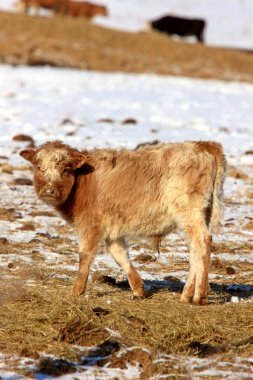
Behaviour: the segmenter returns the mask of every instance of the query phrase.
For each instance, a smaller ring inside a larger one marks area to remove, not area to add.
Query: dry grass
[[[68,240],[68,234],[73,231],[67,226],[58,226],[60,237],[53,238],[47,234],[35,234],[35,238],[28,243],[23,242],[9,242],[4,239],[0,240],[0,252],[10,257],[7,267],[2,270],[3,279],[0,283],[0,304],[1,312],[0,335],[0,350],[6,353],[34,358],[41,373],[59,374],[73,372],[76,368],[76,363],[90,364],[102,367],[106,364],[113,368],[126,368],[127,363],[142,362],[141,377],[145,379],[155,374],[167,373],[168,369],[177,377],[181,374],[186,375],[188,370],[183,364],[179,366],[174,362],[155,363],[154,359],[159,353],[179,355],[196,355],[202,357],[215,357],[230,358],[236,355],[248,357],[253,354],[252,335],[252,320],[253,304],[249,300],[241,301],[240,305],[226,302],[233,294],[246,299],[253,292],[242,294],[233,290],[229,291],[226,284],[248,284],[252,287],[252,267],[246,262],[236,263],[218,259],[220,253],[252,252],[252,243],[235,243],[227,241],[221,244],[214,244],[210,269],[210,273],[226,275],[229,267],[238,266],[233,275],[210,282],[209,305],[204,307],[186,306],[180,304],[179,299],[184,283],[176,277],[169,275],[172,271],[189,270],[189,265],[186,254],[184,260],[173,256],[173,251],[186,249],[183,242],[166,240],[162,243],[161,254],[169,257],[165,265],[157,259],[157,255],[151,252],[148,241],[133,241],[136,265],[141,265],[142,271],[154,272],[154,280],[145,282],[148,289],[147,298],[143,300],[130,300],[131,293],[127,282],[109,277],[107,270],[94,273],[89,283],[87,295],[74,300],[69,294],[74,274],[67,269],[57,269],[57,265],[45,264],[38,248],[63,254],[65,264],[78,264],[73,255],[77,250],[77,244]],[[12,262],[12,254],[21,258],[27,256],[33,260],[30,264]],[[12,221],[15,214],[3,208],[0,217]],[[42,216],[52,216],[42,212],[34,212],[34,218]],[[42,352],[55,355],[58,359],[43,357]],[[139,348],[129,352],[126,347],[137,347]],[[161,280],[155,280],[155,273],[159,274]],[[95,347],[95,351],[88,348],[84,352],[84,347]],[[99,351],[103,359],[96,359]],[[146,352],[143,348],[150,348],[150,353]],[[144,249],[146,254],[140,254]],[[6,275],[9,280],[6,284]]]
[[[181,305],[179,301],[179,294],[162,290],[153,292],[148,298],[138,301],[130,299],[130,290],[122,288],[122,284],[102,284],[98,281],[89,287],[88,296],[74,299],[69,295],[70,286],[62,281],[48,278],[45,285],[45,278],[36,274],[36,287],[20,286],[20,281],[12,280],[8,286],[1,282],[1,314],[0,337],[0,350],[4,352],[37,358],[44,352],[76,362],[80,360],[80,351],[72,345],[101,347],[104,343],[104,349],[108,349],[106,342],[113,340],[119,347],[130,347],[134,346],[150,348],[153,358],[160,352],[171,354],[190,354],[204,357],[223,353],[224,358],[232,355],[249,356],[253,354],[252,314],[253,310],[253,302],[242,302],[239,308],[237,304],[219,304],[215,302],[205,307],[192,307]],[[114,350],[108,355],[107,362],[115,363]],[[111,329],[118,334],[116,338],[110,335]],[[90,358],[91,352],[87,351],[86,356]]]
[[[67,226],[58,226],[60,237],[53,238],[47,234],[35,234],[35,238],[28,242],[9,242],[0,238],[0,254],[10,257],[7,267],[1,269],[2,279],[0,283],[0,308],[1,312],[0,333],[0,351],[12,355],[17,355],[35,359],[40,372],[55,375],[74,372],[78,363],[88,364],[100,367],[106,365],[112,368],[126,368],[127,363],[142,363],[141,378],[146,379],[153,375],[171,373],[176,379],[179,375],[188,376],[187,366],[168,360],[157,363],[154,359],[160,354],[187,355],[195,355],[199,357],[230,359],[234,356],[249,357],[253,355],[253,343],[252,324],[253,302],[246,299],[253,294],[252,273],[252,265],[246,262],[231,262],[219,259],[219,254],[224,253],[252,252],[252,243],[247,243],[226,241],[221,244],[214,244],[210,272],[223,276],[210,282],[209,305],[202,307],[181,305],[178,301],[184,284],[180,279],[169,274],[178,271],[189,271],[189,264],[185,253],[185,259],[174,257],[173,252],[185,250],[184,242],[166,240],[162,242],[161,255],[167,257],[167,263],[157,260],[157,254],[152,253],[148,242],[134,241],[135,265],[140,265],[142,270],[153,273],[154,279],[145,281],[148,296],[142,300],[131,300],[131,292],[126,280],[110,277],[107,269],[94,272],[91,277],[86,295],[75,299],[69,295],[75,274],[67,268],[58,269],[57,264],[45,263],[38,247],[49,252],[58,252],[63,255],[65,265],[69,264],[77,266],[77,244],[68,240],[68,235],[72,230]],[[241,289],[228,289],[231,284],[249,285],[252,291],[244,293]],[[227,303],[233,294],[245,300],[239,304]],[[0,217],[6,220],[8,214],[4,208]],[[44,216],[44,212],[34,212],[34,218]],[[23,257],[30,257],[31,263],[22,262]],[[19,257],[20,261],[12,262],[12,255]],[[42,354],[55,354],[55,360]],[[228,277],[228,268],[236,270]],[[9,217],[11,221],[14,214],[10,211]],[[143,348],[149,348],[149,353]],[[160,279],[156,279],[156,272]]]
[[[246,357],[252,357],[253,352],[252,321],[252,304],[246,303],[239,306],[234,304],[220,305],[213,305],[200,309],[183,307],[172,297],[164,292],[154,295],[152,299],[145,300],[140,303],[126,299],[126,293],[108,292],[105,296],[90,295],[89,299],[81,302],[70,300],[66,290],[60,290],[57,282],[58,291],[48,292],[43,289],[26,292],[25,290],[1,306],[0,347],[2,352],[19,355],[23,357],[32,358],[36,361],[39,372],[55,375],[74,371],[77,363],[87,364],[102,367],[106,365],[113,368],[124,368],[129,359],[126,348],[138,347],[139,355],[134,351],[132,362],[142,363],[143,372],[148,371],[156,375],[165,373],[169,362],[164,362],[157,365],[154,361],[159,353],[164,353],[197,356],[203,358],[219,358],[224,361],[231,360],[236,356]],[[170,371],[176,375],[186,370],[182,365]],[[112,336],[109,329],[113,329],[122,336]],[[110,305],[106,302],[112,295],[114,300]],[[145,354],[142,347],[150,348],[149,352]],[[53,353],[55,359],[45,356]],[[24,368],[18,372],[27,372]],[[143,355],[147,356],[144,363]],[[91,344],[94,348],[90,349]]]
[[[252,54],[245,52],[226,49],[206,47],[200,44],[190,44],[182,41],[177,42],[164,35],[155,32],[129,33],[107,29],[93,25],[86,20],[58,17],[34,17],[17,14],[11,14],[0,12],[1,33],[0,31],[1,43],[0,62],[16,65],[22,64],[33,65],[50,65],[54,66],[78,68],[91,70],[145,73],[156,73],[166,75],[179,75],[206,78],[217,78],[227,80],[241,80],[253,82],[253,75]]]

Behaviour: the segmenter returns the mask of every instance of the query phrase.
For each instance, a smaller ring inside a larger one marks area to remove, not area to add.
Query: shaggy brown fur
[[[107,16],[108,12],[106,7],[102,5],[93,4],[88,2],[81,2],[69,0],[21,0],[17,2],[16,7],[19,10],[28,13],[32,7],[35,9],[37,14],[41,9],[49,10],[57,14],[66,15],[74,17],[83,17],[91,19],[97,15]]]
[[[40,9],[44,9],[52,11],[54,11],[58,4],[60,0],[21,0],[17,2],[16,5],[17,10],[25,12],[25,13],[29,13],[30,9],[32,8],[36,9],[35,10],[37,14],[40,10]]]
[[[105,149],[86,151],[78,151],[58,141],[46,143],[37,149],[28,148],[20,152],[21,156],[33,163],[35,168],[34,177],[35,190],[41,199],[56,208],[66,220],[75,226],[80,238],[80,255],[79,274],[73,290],[74,295],[81,295],[85,290],[90,266],[100,241],[105,240],[110,253],[126,273],[134,295],[144,296],[143,282],[131,263],[128,254],[125,238],[132,235],[152,237],[157,241],[177,227],[184,231],[190,246],[190,273],[180,300],[186,303],[206,304],[211,241],[210,231],[217,232],[223,212],[222,196],[225,177],[226,164],[221,145],[215,142],[193,142],[162,144],[144,147],[136,151]]]
[[[84,17],[88,19],[91,19],[97,15],[106,16],[108,16],[108,12],[106,7],[102,5],[93,4],[88,2],[81,2],[70,0],[60,0],[56,9],[56,13],[64,15],[66,15],[74,17]]]

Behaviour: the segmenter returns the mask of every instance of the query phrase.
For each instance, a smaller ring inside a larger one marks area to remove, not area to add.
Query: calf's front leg
[[[76,296],[82,295],[85,291],[87,283],[87,281],[89,273],[89,269],[97,249],[98,242],[95,236],[93,237],[95,238],[87,239],[81,242],[79,250],[79,270],[77,278],[74,284],[74,286],[72,290],[72,294]]]
[[[144,287],[143,282],[140,276],[136,270],[131,263],[127,250],[125,239],[121,238],[114,241],[106,241],[107,246],[108,250],[119,266],[121,266],[123,270],[127,275],[130,286],[133,292],[134,296],[139,297],[144,297]]]

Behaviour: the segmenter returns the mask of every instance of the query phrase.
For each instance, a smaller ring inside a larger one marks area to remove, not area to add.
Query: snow
[[[191,357],[187,359],[183,357],[179,358],[175,356],[171,355],[160,355],[156,361],[157,363],[165,361],[169,362],[175,367],[175,362],[178,363],[178,366],[183,365],[187,367],[192,380],[209,379],[230,379],[228,380],[248,379],[253,375],[252,366],[249,372],[247,370],[251,364],[251,360],[239,358],[236,360],[236,364],[232,362],[223,362],[217,363],[217,359],[203,359]],[[164,375],[164,378],[168,379],[168,375]],[[163,378],[162,375],[159,380]]]
[[[157,140],[166,141],[182,141],[192,139],[206,140],[216,138],[222,143],[228,156],[232,158],[232,163],[239,163],[242,158],[253,164],[253,155],[244,156],[245,151],[253,149],[252,127],[253,123],[253,86],[249,84],[233,83],[149,75],[121,74],[106,74],[91,72],[46,68],[34,68],[1,66],[0,85],[1,89],[0,108],[1,125],[5,133],[1,135],[0,140],[4,146],[1,154],[7,155],[13,147],[11,139],[15,133],[24,133],[33,135],[39,143],[51,138],[63,139],[79,147],[126,146],[133,149],[139,142]],[[134,125],[122,125],[125,118],[135,118],[138,123]],[[11,163],[22,163],[21,158],[17,155],[12,157]],[[109,124],[98,120],[110,117],[114,122]],[[64,119],[70,119],[73,124],[61,124]],[[75,130],[74,136],[68,136],[69,132]]]
[[[252,0],[193,0],[126,0],[122,1],[116,0],[93,0],[92,2],[106,5],[109,11],[109,17],[97,16],[94,21],[95,23],[106,27],[135,32],[141,31],[145,30],[146,24],[149,20],[153,20],[164,15],[169,14],[194,18],[202,18],[207,21],[206,38],[206,43],[209,45],[242,48],[252,50],[253,42],[253,27],[252,23],[253,11],[253,4]],[[14,11],[14,5],[17,0],[1,0],[0,8],[4,10]]]
[[[252,359],[248,358],[239,358],[235,359],[235,362],[218,362],[217,358],[209,359],[203,358],[177,356],[160,354],[154,361],[156,363],[168,362],[172,367],[186,367],[191,375],[191,380],[198,380],[208,378],[220,379],[224,378],[229,380],[248,379],[252,378],[253,374],[252,363]],[[129,364],[123,375],[119,369],[108,368],[104,367],[99,369],[94,373],[90,370],[89,366],[79,366],[80,371],[75,373],[57,376],[57,380],[70,380],[74,379],[81,380],[95,380],[99,379],[104,380],[109,380],[113,378],[119,378],[123,380],[133,380],[139,378],[139,372],[138,367]],[[0,366],[0,370],[1,380],[23,380],[26,379],[22,376],[6,370],[3,366]],[[34,372],[33,377],[37,380],[50,380],[54,378],[53,376]],[[18,366],[24,365],[26,369],[34,369],[34,365],[33,360],[29,359],[30,364],[27,364],[27,359],[22,359],[21,357]],[[168,375],[162,375],[158,377],[156,376],[151,378],[151,380],[160,380],[164,378],[168,379]],[[0,359],[4,359],[8,360],[8,357],[2,357],[1,355]],[[15,357],[15,361],[20,358]],[[86,372],[81,372],[82,370]]]

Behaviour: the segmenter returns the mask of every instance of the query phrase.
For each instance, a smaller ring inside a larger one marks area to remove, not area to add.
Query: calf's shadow
[[[220,284],[212,282],[209,282],[209,292],[208,303],[223,303],[230,302],[233,296],[235,302],[244,299],[249,299],[253,297],[253,284],[248,285],[235,283],[227,284]],[[160,280],[144,280],[145,298],[153,297],[153,295],[162,291],[165,291],[177,293],[182,293],[185,283],[179,279],[173,276],[166,276],[166,279]],[[114,277],[103,275],[100,282],[104,283],[116,289],[123,291],[130,290],[130,286],[127,280],[120,281],[116,281]],[[98,295],[104,295],[100,291]]]

